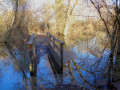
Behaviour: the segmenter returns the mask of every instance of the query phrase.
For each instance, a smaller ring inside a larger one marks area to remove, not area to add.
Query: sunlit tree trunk
[[[66,16],[65,21],[66,19],[65,24],[64,33],[62,34],[67,35],[68,35],[68,31],[70,26],[70,20],[73,13],[75,7],[78,1],[79,0],[76,0],[73,6],[73,9],[71,6],[71,0],[67,0],[70,2],[68,2],[68,6],[66,12]]]
[[[64,39],[65,47],[68,51],[69,50],[69,46],[68,43],[69,43],[68,38],[69,37],[65,36],[62,38]]]
[[[64,35],[67,35],[68,34],[69,26],[70,28],[69,23],[69,18],[67,18],[64,31]]]

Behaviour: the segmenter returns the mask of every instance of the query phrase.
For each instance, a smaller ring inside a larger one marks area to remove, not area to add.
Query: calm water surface
[[[106,47],[107,43],[107,40],[105,36],[95,35],[92,36],[88,35],[82,35],[84,36],[75,37],[77,36],[67,37],[58,37],[58,38],[66,43],[64,47],[69,53],[70,51],[72,55],[73,53],[73,60],[71,59],[65,62],[64,65],[64,71],[63,84],[71,84],[91,89],[95,89],[97,87],[101,86],[101,88],[107,88],[108,76],[108,66],[109,60],[108,58],[110,53],[109,46]],[[52,68],[51,67],[48,56],[49,52],[47,52],[46,42],[41,44],[43,46],[39,46],[39,42],[41,42],[38,40],[36,44],[37,45],[38,45],[36,48],[36,56],[37,60],[35,66],[36,64],[36,72],[37,72],[35,76],[31,76],[29,70],[30,64],[28,56],[28,54],[23,54],[22,58],[21,59],[22,52],[15,48],[14,50],[16,53],[16,58],[10,54],[9,50],[3,45],[0,46],[0,72],[0,90],[10,90],[14,89],[33,90],[41,88],[55,88],[55,87],[61,78],[60,76],[59,78],[59,74],[55,74]],[[106,48],[106,49],[103,48],[107,47]],[[17,57],[17,61],[16,59]]]

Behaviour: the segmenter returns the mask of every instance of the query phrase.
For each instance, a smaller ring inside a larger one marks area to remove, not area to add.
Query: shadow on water
[[[53,72],[57,82],[57,84],[62,84],[63,82],[63,75],[61,69],[57,63],[55,61],[52,55],[50,54],[48,54],[48,59],[49,61]]]

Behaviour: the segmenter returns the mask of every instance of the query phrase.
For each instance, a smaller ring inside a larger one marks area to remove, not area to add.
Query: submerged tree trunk
[[[108,84],[107,82],[108,89],[111,89],[112,88],[113,76],[113,56],[110,55],[110,61],[108,69]]]

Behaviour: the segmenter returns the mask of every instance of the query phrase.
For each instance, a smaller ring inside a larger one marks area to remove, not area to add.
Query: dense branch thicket
[[[105,26],[106,29],[105,29],[107,33],[111,46],[111,55],[113,58],[115,50],[115,49],[117,45],[119,33],[120,33],[119,24],[120,26],[120,20],[119,22],[120,18],[120,11],[119,4],[119,0],[113,0],[115,1],[111,0],[107,1],[109,0],[97,0],[99,1],[94,0],[90,0],[90,1],[94,6],[98,13]]]

